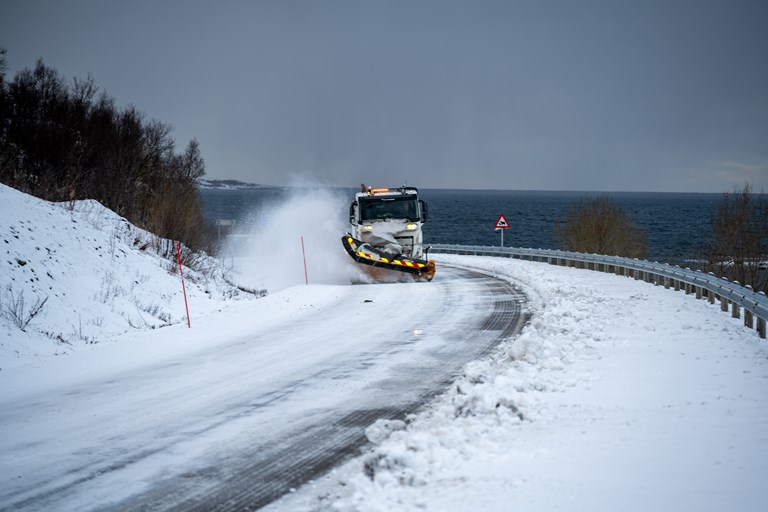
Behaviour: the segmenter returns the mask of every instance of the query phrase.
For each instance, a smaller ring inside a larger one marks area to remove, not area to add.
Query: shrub
[[[733,192],[724,194],[713,217],[712,226],[712,238],[707,258],[706,270],[738,282],[743,285],[749,285],[757,291],[768,292],[768,199],[764,193],[754,194],[750,186],[747,182],[741,189],[734,188]]]
[[[24,331],[32,320],[36,317],[41,314],[49,297],[39,298],[31,305],[26,302],[23,290],[17,294],[14,291],[12,286],[8,285],[2,298],[0,298],[0,316],[17,326],[20,330]]]
[[[566,220],[560,223],[558,232],[563,248],[570,251],[630,257],[637,258],[644,256],[646,248],[646,234],[632,222],[621,207],[615,204],[606,195],[595,198],[582,198],[577,206],[568,211]]]

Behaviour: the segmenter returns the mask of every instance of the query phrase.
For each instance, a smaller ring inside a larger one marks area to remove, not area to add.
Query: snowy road
[[[224,315],[219,337],[190,343],[185,352],[162,350],[163,340],[183,331],[163,328],[132,344],[121,343],[102,364],[111,347],[101,347],[101,358],[78,354],[63,360],[49,360],[20,376],[11,371],[0,374],[0,510],[169,510],[258,508],[354,454],[364,442],[363,429],[379,418],[401,418],[444,388],[464,363],[484,355],[499,341],[519,331],[525,320],[520,308],[525,296],[508,283],[471,271],[441,267],[438,277],[431,283],[323,287],[322,293],[312,294],[312,286],[292,288],[240,307],[236,314]]]

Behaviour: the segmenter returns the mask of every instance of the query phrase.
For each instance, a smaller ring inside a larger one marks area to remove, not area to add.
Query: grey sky
[[[195,137],[199,140],[210,178],[229,178],[268,184],[289,184],[299,177],[339,186],[408,184],[428,188],[722,192],[748,181],[768,192],[768,2],[761,0],[570,1],[300,0],[235,2],[169,1],[2,0],[0,7],[0,45],[8,49],[9,79],[39,58],[68,78],[92,75],[96,83],[123,105],[133,104],[149,116],[172,124],[179,148]]]

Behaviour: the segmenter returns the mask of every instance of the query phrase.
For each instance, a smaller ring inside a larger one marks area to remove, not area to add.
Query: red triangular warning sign
[[[508,222],[503,213],[501,213],[495,225],[495,229],[505,229],[510,228],[510,226]]]

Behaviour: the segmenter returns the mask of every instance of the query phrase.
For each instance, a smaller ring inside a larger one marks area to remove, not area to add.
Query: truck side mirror
[[[355,214],[355,210],[356,202],[352,202],[349,209],[349,222],[354,225],[356,223]]]
[[[428,212],[426,203],[422,200],[419,200],[420,205],[421,209],[421,220],[422,222],[426,222],[428,217]]]

